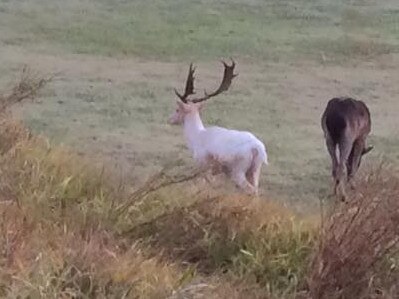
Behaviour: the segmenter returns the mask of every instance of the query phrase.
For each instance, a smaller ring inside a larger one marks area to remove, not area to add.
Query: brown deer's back
[[[350,129],[351,134],[356,138],[361,135],[368,134],[371,128],[370,113],[364,102],[350,98],[333,98],[328,103],[322,117],[323,123],[323,130],[327,130],[329,134],[335,143],[338,143],[344,135],[346,130]]]

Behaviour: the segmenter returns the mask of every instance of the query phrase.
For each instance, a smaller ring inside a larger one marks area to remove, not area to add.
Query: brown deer
[[[332,161],[332,175],[335,181],[334,190],[334,194],[338,195],[338,189],[340,189],[341,200],[346,200],[346,195],[344,183],[346,171],[346,179],[352,186],[352,180],[356,173],[360,165],[362,156],[372,150],[372,146],[366,146],[366,139],[371,130],[371,121],[369,109],[364,102],[350,98],[343,98],[334,98],[329,101],[325,110],[322,116],[321,123],[325,138],[328,151]],[[337,157],[337,147],[339,150],[339,157]]]
[[[199,166],[205,170],[209,169],[216,173],[221,171],[230,176],[237,186],[248,193],[257,195],[258,191],[259,178],[262,164],[268,164],[266,149],[264,144],[250,132],[233,130],[215,126],[211,127],[205,127],[200,116],[200,112],[206,101],[228,90],[232,82],[233,78],[237,76],[234,72],[235,64],[233,60],[231,65],[227,65],[224,61],[224,74],[219,87],[213,93],[206,93],[201,97],[195,96],[194,85],[194,73],[195,69],[192,64],[190,65],[185,87],[184,94],[180,94],[176,89],[175,92],[178,98],[176,110],[170,118],[168,123],[178,125],[183,125],[184,133],[188,147],[191,151],[195,160]]]

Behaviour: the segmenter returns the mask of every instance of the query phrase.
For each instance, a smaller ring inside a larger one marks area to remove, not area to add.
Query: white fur
[[[183,123],[184,129],[184,133],[188,147],[191,151],[195,160],[200,167],[209,168],[219,166],[223,169],[227,170],[231,178],[237,185],[248,193],[257,194],[258,190],[258,184],[262,163],[268,164],[268,160],[266,150],[264,144],[251,133],[243,131],[231,130],[220,127],[209,127],[205,128],[200,117],[200,110],[203,103],[186,103],[178,102],[178,108],[168,121],[172,124],[179,124]]]

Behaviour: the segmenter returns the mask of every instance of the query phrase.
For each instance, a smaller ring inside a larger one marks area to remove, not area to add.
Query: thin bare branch
[[[137,201],[142,199],[154,192],[166,187],[178,184],[192,180],[198,177],[205,172],[201,169],[197,169],[187,174],[171,175],[167,175],[164,169],[159,172],[150,178],[145,184],[130,195],[128,200],[123,204],[116,208],[116,215],[119,216],[129,209],[128,208],[136,203]]]
[[[35,97],[40,89],[42,89],[48,82],[52,81],[56,74],[53,75],[47,78],[38,78],[36,75],[35,77],[26,65],[22,71],[21,77],[18,83],[12,88],[11,92],[7,95],[0,95],[0,113],[6,111],[9,107],[26,99]]]

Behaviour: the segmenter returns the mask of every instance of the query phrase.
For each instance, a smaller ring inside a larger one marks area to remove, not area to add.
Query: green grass
[[[165,121],[174,109],[174,87],[182,88],[189,61],[197,63],[197,90],[215,86],[220,76],[221,66],[217,64],[218,58],[232,56],[237,60],[239,76],[228,93],[208,103],[203,115],[206,124],[251,131],[265,142],[270,158],[270,165],[262,171],[261,184],[262,192],[293,204],[317,207],[318,200],[330,192],[330,165],[320,126],[320,116],[328,99],[340,95],[348,95],[365,100],[372,111],[373,129],[370,142],[377,145],[369,160],[387,159],[395,163],[399,160],[394,148],[399,144],[396,113],[398,40],[397,23],[399,8],[395,0],[380,4],[369,1],[259,1],[137,1],[66,1],[0,1],[0,86],[8,86],[25,62],[44,74],[60,72],[57,78],[41,93],[40,102],[16,108],[15,112],[37,133],[43,133],[56,142],[73,146],[80,154],[92,157],[108,165],[115,165],[116,170],[132,182],[142,182],[162,165],[175,161],[185,164],[193,163],[183,141],[181,129],[168,126]]]
[[[352,56],[361,59],[390,51],[398,51],[397,28],[394,24],[399,12],[394,8],[374,5],[366,2],[326,1],[253,1],[241,2],[187,1],[175,0],[166,2],[157,0],[122,2],[111,3],[106,1],[60,1],[28,1],[14,2],[2,1],[0,8],[2,26],[13,27],[9,37],[1,39],[5,44],[30,45],[51,44],[70,52],[117,56],[132,55],[145,58],[169,60],[192,59],[212,59],[228,55],[277,61],[302,58],[319,60],[321,52],[334,62],[345,61]],[[357,50],[356,42],[374,44],[368,51]],[[357,41],[357,33],[362,40]]]

